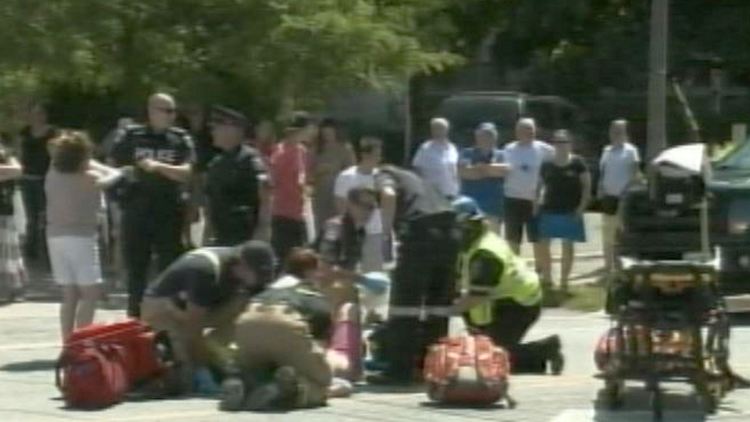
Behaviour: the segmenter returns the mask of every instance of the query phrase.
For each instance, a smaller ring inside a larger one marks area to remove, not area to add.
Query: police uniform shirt
[[[388,187],[394,190],[397,196],[395,220],[396,225],[417,219],[424,216],[448,212],[452,210],[450,203],[439,193],[415,173],[392,166],[384,166],[375,177],[375,184],[378,191]]]
[[[332,309],[329,301],[319,292],[308,286],[300,285],[300,286],[278,289],[268,289],[253,298],[253,302],[269,305],[278,304],[285,304],[299,313],[307,323],[313,338],[320,341],[328,341],[331,336],[333,322],[332,321]]]
[[[193,142],[187,131],[181,128],[173,127],[161,132],[155,132],[150,127],[139,125],[126,128],[121,137],[115,141],[111,153],[114,164],[119,167],[126,166],[135,166],[134,177],[127,186],[126,193],[124,198],[126,202],[150,203],[155,210],[161,207],[177,206],[184,203],[185,185],[159,174],[145,172],[136,166],[139,161],[145,159],[150,159],[171,165],[193,164],[195,159],[195,152]]]
[[[173,263],[156,279],[149,286],[146,291],[146,296],[161,298],[171,298],[182,309],[189,302],[204,308],[213,309],[220,306],[236,295],[246,293],[241,281],[233,276],[230,271],[222,271],[227,261],[234,253],[232,248],[207,248],[219,258],[219,268],[209,257],[199,254],[187,253]],[[217,271],[221,272],[217,277]]]
[[[209,163],[206,185],[206,192],[208,196],[212,215],[216,218],[223,216],[231,216],[235,214],[244,214],[257,215],[260,199],[258,191],[260,186],[269,180],[266,167],[257,150],[245,145],[240,145],[236,149],[219,154]]]

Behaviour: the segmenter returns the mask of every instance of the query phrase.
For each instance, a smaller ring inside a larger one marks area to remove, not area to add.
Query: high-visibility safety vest
[[[477,253],[481,252],[488,253],[503,264],[503,270],[495,286],[488,288],[488,294],[492,300],[476,306],[469,310],[469,317],[472,323],[481,326],[490,324],[493,320],[493,311],[495,299],[511,299],[524,306],[532,306],[538,304],[542,298],[542,291],[538,275],[527,267],[525,261],[514,253],[502,238],[493,232],[488,232],[481,237],[469,250],[463,253],[460,259],[460,272],[462,285],[465,290],[470,290],[470,263]]]

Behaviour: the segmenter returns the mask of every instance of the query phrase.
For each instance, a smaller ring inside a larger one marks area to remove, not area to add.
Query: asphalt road
[[[425,395],[421,390],[392,391],[364,387],[351,398],[334,400],[325,408],[281,414],[229,414],[218,412],[215,400],[204,398],[124,403],[106,410],[90,412],[65,410],[54,384],[52,367],[59,349],[57,315],[57,305],[50,303],[22,303],[0,307],[0,393],[0,422],[63,421],[69,420],[121,422],[130,421],[300,421],[410,421],[419,422],[481,420],[525,422],[529,421],[588,422],[651,421],[647,398],[637,384],[632,384],[624,410],[612,413],[599,409],[596,398],[601,382],[593,377],[592,349],[597,338],[608,326],[607,318],[598,314],[579,314],[557,310],[546,311],[541,321],[531,334],[531,339],[554,332],[562,335],[568,365],[562,376],[513,376],[511,391],[520,404],[513,410],[498,408],[480,410],[435,408],[428,403]],[[670,386],[665,421],[750,421],[750,390],[733,391],[723,403],[719,414],[708,419],[704,418],[697,401],[686,385]],[[750,363],[744,355],[750,348],[750,328],[737,326],[733,332],[732,347],[736,369],[750,376]],[[96,315],[99,321],[114,320],[123,317],[121,310],[103,310]]]

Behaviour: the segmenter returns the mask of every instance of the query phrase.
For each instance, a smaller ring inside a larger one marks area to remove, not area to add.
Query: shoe
[[[279,408],[289,409],[294,408],[297,400],[299,389],[299,383],[297,374],[295,369],[289,366],[285,366],[277,369],[274,373],[272,381],[261,386],[253,390],[249,395],[244,406],[246,410],[257,411],[264,411]]]
[[[561,374],[564,369],[565,361],[564,356],[562,353],[562,345],[559,336],[555,335],[549,338],[549,357],[547,360],[549,365],[549,369],[551,374],[557,376]]]
[[[233,376],[224,380],[221,385],[219,408],[224,411],[238,411],[243,410],[245,403],[246,389],[242,380]]]
[[[294,408],[300,391],[299,380],[296,370],[289,366],[285,366],[278,368],[274,374],[274,381],[279,390],[278,404],[284,408]]]
[[[249,394],[244,404],[244,409],[252,411],[264,411],[271,410],[276,402],[281,398],[281,392],[278,386],[275,382],[270,382],[255,389]]]

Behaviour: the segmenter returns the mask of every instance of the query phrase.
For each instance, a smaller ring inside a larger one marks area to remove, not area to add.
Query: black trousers
[[[46,257],[46,199],[44,187],[44,179],[40,177],[33,179],[22,179],[21,188],[22,198],[26,215],[26,234],[24,246],[24,253],[27,258],[31,259],[35,259],[41,254]]]
[[[180,208],[168,210],[162,209],[155,213],[150,213],[143,210],[130,210],[126,208],[123,214],[122,224],[123,242],[123,254],[126,271],[128,291],[128,315],[132,317],[139,317],[144,292],[148,282],[148,277],[153,255],[156,255],[157,271],[161,272],[169,266],[184,250],[182,239],[183,220],[185,216],[184,211]]]
[[[397,380],[410,381],[415,370],[421,368],[427,347],[447,334],[449,311],[456,294],[456,271],[458,248],[458,240],[455,228],[455,216],[451,213],[426,217],[408,224],[406,232],[401,234],[396,268],[392,283],[387,326],[384,340],[383,351],[388,364],[387,376]]]
[[[272,233],[271,244],[278,261],[279,266],[283,267],[285,261],[292,249],[296,247],[304,246],[307,242],[307,231],[305,222],[300,220],[291,219],[286,217],[274,216],[272,219]]]
[[[529,306],[524,306],[510,299],[503,299],[495,302],[493,322],[489,325],[480,327],[474,326],[467,318],[467,323],[473,330],[489,337],[498,345],[504,348],[510,355],[513,373],[545,373],[547,360],[551,356],[552,351],[547,339],[533,342],[521,343],[528,331],[538,321],[541,311],[541,305]]]
[[[220,216],[212,222],[214,233],[213,246],[235,246],[244,243],[252,238],[255,226],[251,221],[251,216],[247,214],[232,213],[234,214],[225,214]]]

